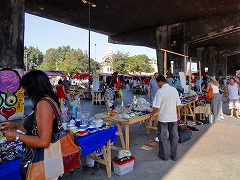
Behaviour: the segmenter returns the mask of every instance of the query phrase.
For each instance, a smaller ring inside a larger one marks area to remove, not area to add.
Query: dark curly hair
[[[24,75],[21,80],[20,85],[25,91],[25,93],[32,101],[35,109],[37,104],[43,98],[47,96],[51,97],[58,105],[60,107],[59,99],[53,90],[52,86],[47,75],[42,71],[38,70],[33,70]]]

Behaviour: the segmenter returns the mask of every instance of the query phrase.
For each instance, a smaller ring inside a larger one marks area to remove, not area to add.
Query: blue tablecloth
[[[100,148],[105,144],[107,143],[110,138],[112,142],[116,143],[117,137],[116,135],[117,127],[115,126],[106,130],[100,131],[93,134],[89,134],[85,136],[81,137],[78,137],[79,142],[81,146],[82,152],[82,156],[85,156],[91,153]],[[10,179],[16,180],[20,180],[20,174],[19,169],[21,158],[18,158],[11,161],[4,163],[0,163],[0,180],[4,180],[7,179],[12,180]]]
[[[85,156],[95,151],[100,148],[107,143],[110,138],[115,145],[117,138],[116,134],[115,134],[118,129],[117,130],[117,126],[114,126],[110,128],[109,129],[97,132],[93,134],[89,134],[85,136],[81,137],[78,137],[78,140],[82,149],[82,156]]]

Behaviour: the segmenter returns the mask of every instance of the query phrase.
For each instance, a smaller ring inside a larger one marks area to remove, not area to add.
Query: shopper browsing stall
[[[4,135],[8,141],[18,140],[24,143],[24,147],[25,149],[20,168],[21,178],[26,180],[26,174],[28,170],[28,156],[32,154],[32,148],[45,148],[49,146],[51,141],[52,134],[58,131],[58,126],[55,114],[51,106],[47,101],[48,100],[52,102],[56,108],[58,113],[60,114],[60,111],[58,98],[54,92],[47,76],[44,72],[37,70],[31,71],[25,75],[23,77],[21,81],[20,86],[24,88],[26,94],[32,101],[34,106],[34,110],[26,119],[23,124],[12,122],[5,122],[0,125],[0,130],[4,131]],[[19,134],[16,130],[19,129],[27,134]],[[37,125],[33,125],[35,121]]]
[[[220,120],[220,113],[222,108],[221,103],[222,96],[219,92],[219,84],[215,78],[210,76],[209,75],[207,87],[206,91],[208,92],[212,87],[212,90],[214,94],[214,96],[211,100],[211,107],[213,115],[213,121],[216,122]]]
[[[153,104],[153,110],[151,116],[150,114],[151,120],[153,120],[153,116],[157,114],[158,116],[159,146],[159,157],[164,160],[168,160],[168,146],[167,131],[169,131],[169,135],[171,147],[171,157],[173,160],[177,160],[177,147],[179,138],[178,133],[178,125],[177,120],[180,119],[180,115],[181,103],[177,90],[173,87],[168,84],[165,77],[161,75],[159,75],[156,79],[157,83],[160,88],[157,92],[154,99]]]

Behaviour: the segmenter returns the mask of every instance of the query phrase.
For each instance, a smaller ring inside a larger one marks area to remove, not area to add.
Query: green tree
[[[69,46],[64,46],[60,47],[56,48],[58,49],[51,48],[47,50],[44,59],[43,63],[40,65],[40,69],[45,70],[60,70],[65,72],[71,75],[77,72],[87,72],[88,70],[88,59],[87,52],[84,52],[80,49],[76,49],[78,50],[73,49]],[[90,61],[92,71],[93,70],[99,70],[100,68],[100,64],[92,59]]]
[[[25,45],[24,50],[24,66],[26,71],[28,71],[32,70],[37,69],[37,68],[43,61],[43,54],[38,48],[32,47],[33,46],[27,47]]]
[[[129,53],[124,53],[119,51],[115,54],[113,54],[112,61],[113,59],[112,63],[112,67],[114,67],[115,71],[119,72],[120,73],[127,73],[126,68],[125,70],[126,62],[127,57],[128,59]]]
[[[81,68],[80,71],[83,72],[88,72],[89,67],[88,64],[88,60],[89,62],[88,57],[86,57],[80,60],[81,67],[79,68]],[[101,67],[99,62],[95,61],[92,59],[90,59],[90,67],[91,71],[94,70],[99,70]]]
[[[137,55],[129,57],[126,59],[125,68],[125,72],[134,72],[132,73],[148,72],[146,73],[152,72],[155,70],[151,67],[149,57],[143,54],[141,55]]]
[[[80,60],[84,58],[85,58],[85,56],[82,51],[83,50],[78,49],[76,50],[72,49],[67,52],[66,52],[64,60],[59,63],[59,69],[65,72],[72,74],[77,72],[81,70],[81,65]]]
[[[47,50],[45,56],[44,54],[44,59],[42,64],[40,65],[39,69],[44,70],[57,70],[58,68],[58,63],[59,59],[58,50],[54,48],[51,48]]]

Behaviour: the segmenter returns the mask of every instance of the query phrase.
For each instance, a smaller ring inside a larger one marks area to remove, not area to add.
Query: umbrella
[[[77,72],[73,77],[73,79],[79,79],[80,77],[84,78],[84,79],[88,77],[88,72]]]

